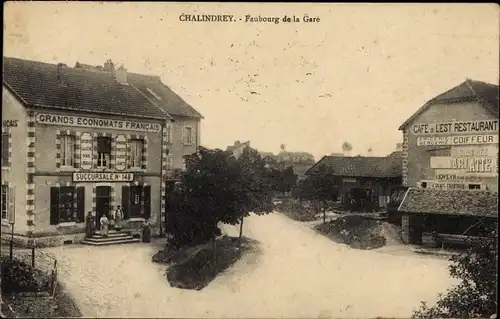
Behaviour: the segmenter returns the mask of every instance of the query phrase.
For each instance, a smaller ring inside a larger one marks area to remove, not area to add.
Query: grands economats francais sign
[[[39,113],[35,115],[37,123],[49,125],[71,126],[76,127],[93,128],[97,128],[115,130],[120,130],[137,131],[157,133],[161,131],[161,124],[139,121],[134,121],[114,120],[89,117],[58,115],[43,113]]]

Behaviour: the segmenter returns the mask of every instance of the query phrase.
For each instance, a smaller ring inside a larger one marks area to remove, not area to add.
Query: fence
[[[42,274],[47,285],[42,285],[47,288],[42,292],[50,294],[52,297],[55,295],[57,283],[57,259],[49,254],[35,247],[25,248],[17,246],[9,240],[2,239],[1,241],[0,254],[2,260],[16,260],[31,266],[34,269]]]

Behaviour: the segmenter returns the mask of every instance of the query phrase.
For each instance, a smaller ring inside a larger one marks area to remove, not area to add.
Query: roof
[[[307,171],[306,175],[314,174],[314,172],[318,170],[320,166],[324,165],[332,169],[334,174],[337,176],[352,177],[366,177],[383,178],[402,177],[402,152],[396,151],[385,157],[365,157],[359,156],[355,157],[337,156],[325,156]]]
[[[226,151],[234,151],[240,148],[241,149],[242,149],[250,145],[250,141],[247,141],[245,142],[233,145],[227,147]]]
[[[449,103],[463,101],[477,101],[494,115],[498,117],[499,115],[499,86],[496,85],[474,80],[466,79],[464,82],[430,100],[402,124],[398,130],[402,130],[419,115],[431,105],[439,103]]]
[[[294,173],[300,176],[302,176],[306,175],[307,171],[311,168],[312,165],[294,165],[293,168]]]
[[[433,214],[460,215],[475,216],[494,217],[498,217],[498,193],[484,190],[449,190],[421,188],[410,188],[407,192],[401,204],[397,210],[401,212]]]
[[[203,116],[171,89],[160,80],[162,79],[158,76],[145,75],[129,72],[127,75],[127,81],[134,86],[160,106],[167,112],[172,115],[191,117],[203,119]]]
[[[160,119],[171,118],[166,112],[151,102],[147,97],[130,85],[119,84],[111,73],[103,72],[95,72],[83,69],[71,68],[62,65],[60,80],[57,65],[8,57],[4,57],[3,68],[3,84],[27,106],[75,111],[81,111],[94,113]]]

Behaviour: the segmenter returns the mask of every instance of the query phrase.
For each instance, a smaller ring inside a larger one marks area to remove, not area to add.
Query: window
[[[193,142],[193,131],[192,127],[184,127],[183,142],[186,144],[192,144]]]
[[[2,133],[2,150],[1,148],[2,156],[2,166],[7,166],[9,163],[9,133],[5,132],[6,133]]]
[[[50,224],[53,225],[65,222],[83,222],[85,217],[84,214],[84,187],[65,186],[63,187],[52,187],[51,190],[50,204],[51,208],[50,215]]]
[[[110,166],[111,150],[111,138],[109,137],[98,137],[97,150],[98,155],[97,164],[98,168],[109,168]]]
[[[144,141],[140,139],[134,139],[130,141],[130,146],[131,152],[129,156],[129,167],[132,168],[142,168],[142,159],[143,153]]]
[[[1,220],[5,220],[9,219],[9,216],[13,216],[14,210],[14,189],[10,187],[7,185],[1,185]]]
[[[73,167],[74,165],[75,147],[75,136],[70,135],[66,135],[61,137],[61,166],[64,167]]]
[[[470,189],[481,189],[481,185],[479,184],[469,184],[468,187]]]
[[[422,182],[421,184],[421,188],[427,188],[427,182]]]
[[[124,215],[124,219],[135,218],[143,218],[148,219],[151,215],[151,185],[135,185],[131,186],[122,186],[122,204]]]

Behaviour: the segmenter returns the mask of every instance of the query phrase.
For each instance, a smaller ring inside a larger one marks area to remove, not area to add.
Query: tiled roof
[[[394,152],[386,157],[367,157],[325,156],[306,173],[308,175],[313,174],[322,164],[332,169],[334,174],[338,176],[353,177],[378,177],[382,178],[387,177],[398,177],[402,176],[402,152]]]
[[[434,189],[410,188],[397,211],[412,213],[440,214],[453,215],[470,215],[492,217],[498,217],[498,193],[484,190],[448,190]]]
[[[238,145],[232,145],[227,147],[226,151],[234,151],[240,148],[241,149],[246,147],[250,145],[250,141],[246,141],[248,142],[239,143]]]
[[[127,73],[127,81],[134,86],[160,106],[168,113],[174,115],[198,118],[203,118],[202,115],[186,102],[178,95],[161,81],[160,77],[156,76],[151,76],[133,73]],[[160,101],[157,97],[161,97]]]
[[[294,173],[300,176],[304,176],[309,169],[310,169],[312,165],[292,165]]]
[[[153,104],[142,94],[133,87],[118,83],[112,73],[102,72],[95,72],[83,69],[79,69],[63,66],[58,80],[58,65],[7,57],[4,57],[3,68],[3,83],[26,104],[35,107],[42,107],[105,114],[163,119],[170,117],[167,113]]]
[[[466,100],[474,100],[478,101],[487,109],[497,116],[499,116],[499,86],[496,85],[474,80],[466,79],[466,81],[451,89],[437,96],[429,101],[402,124],[398,129],[402,130],[421,113],[431,105],[442,102],[450,102]]]

